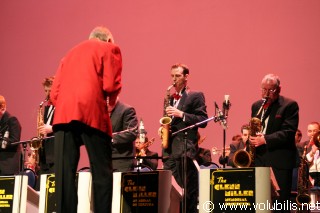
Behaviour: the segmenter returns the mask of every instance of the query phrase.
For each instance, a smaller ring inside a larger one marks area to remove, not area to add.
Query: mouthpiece
[[[261,100],[264,101],[262,103],[262,107],[266,104],[269,98],[270,97],[265,97]]]
[[[175,83],[174,83],[168,87],[167,90],[168,91],[170,91],[172,87],[173,87],[177,84]]]

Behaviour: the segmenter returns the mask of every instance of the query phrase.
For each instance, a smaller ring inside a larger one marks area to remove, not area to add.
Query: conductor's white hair
[[[114,40],[112,34],[109,29],[105,28],[107,27],[97,26],[99,27],[95,27],[91,32],[89,36],[89,39],[98,39],[102,41],[114,43]]]

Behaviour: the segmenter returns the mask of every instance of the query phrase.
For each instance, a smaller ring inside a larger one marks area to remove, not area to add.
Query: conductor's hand
[[[183,118],[183,114],[184,112],[174,107],[170,106],[166,108],[166,112],[168,116],[178,117]]]

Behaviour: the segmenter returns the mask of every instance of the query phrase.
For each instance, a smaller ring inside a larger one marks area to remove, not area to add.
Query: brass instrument
[[[155,140],[155,138],[150,139],[152,140],[147,140],[146,142],[142,143],[141,147],[140,148],[140,152],[135,155],[137,156],[142,156],[142,150],[146,150],[150,145],[152,145]]]
[[[227,153],[229,152],[230,154],[230,147],[227,147],[224,149],[225,148],[219,149],[217,147],[213,147],[211,151],[212,151],[212,155],[217,155],[218,153],[218,155],[222,154],[222,153],[225,149],[226,154]]]
[[[174,83],[168,87],[166,93],[166,95],[164,99],[164,115],[160,120],[161,128],[160,132],[160,136],[162,140],[162,147],[165,149],[167,149],[169,145],[170,129],[171,128],[170,125],[172,121],[172,118],[167,115],[166,110],[167,107],[170,106],[170,99],[171,95],[170,92],[171,88],[175,86],[175,83]]]
[[[308,193],[309,187],[308,189],[309,178],[308,180],[309,175],[308,170],[308,163],[306,158],[307,146],[305,146],[304,149],[303,155],[302,155],[300,164],[298,170],[298,184],[297,182],[298,190],[298,194],[296,197],[296,201],[299,206],[305,205],[310,203],[311,202],[311,198],[309,194]],[[318,139],[320,138],[319,134],[317,135]]]
[[[234,155],[233,161],[234,165],[238,168],[245,168],[250,166],[252,167],[254,166],[255,156],[255,146],[250,144],[249,146],[249,150],[238,150]],[[250,119],[249,126],[250,127],[249,136],[257,136],[257,133],[260,133],[262,130],[262,123],[260,119],[258,117],[267,101],[267,98],[264,98],[261,106],[256,115],[257,116]]]
[[[49,100],[48,96],[45,100],[40,103],[39,108],[37,114],[37,137],[34,137],[30,140],[29,145],[32,152],[31,157],[35,159],[35,166],[37,167],[39,164],[39,150],[42,146],[42,142],[44,137],[46,136],[41,133],[40,134],[39,127],[43,125],[44,125],[43,115],[44,109],[44,103],[48,101]]]
[[[319,149],[320,147],[320,131],[317,132],[313,135],[312,139],[316,147],[317,146]]]

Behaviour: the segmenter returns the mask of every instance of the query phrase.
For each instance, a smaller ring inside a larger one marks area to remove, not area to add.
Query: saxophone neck
[[[256,117],[258,117],[262,111],[262,110],[267,102],[268,101],[268,97],[266,97],[262,99],[262,103],[261,106],[258,111],[256,115]]]
[[[49,101],[49,96],[47,96],[45,100],[44,100],[40,103],[39,107],[42,108],[44,104],[45,103]]]
[[[167,89],[167,92],[171,93],[170,92],[170,91],[172,88],[173,87],[177,84],[175,83],[171,84]]]
[[[170,99],[171,95],[170,92],[173,86],[174,88],[175,84],[174,82],[173,84],[168,87],[166,91],[166,95],[164,99],[164,111],[163,115],[166,116],[167,116],[166,109],[169,105],[170,107]]]

